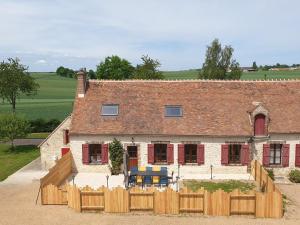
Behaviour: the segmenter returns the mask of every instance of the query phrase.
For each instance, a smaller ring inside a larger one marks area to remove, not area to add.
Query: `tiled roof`
[[[174,135],[198,135],[221,136],[251,136],[253,131],[249,114],[254,108],[255,103],[260,102],[269,112],[270,121],[269,128],[269,133],[300,133],[300,81],[206,81],[200,80],[172,81],[101,81],[89,81],[85,97],[75,99],[70,134],[106,134],[110,135],[129,134]],[[115,117],[105,117],[100,115],[101,104],[119,104],[119,115]],[[181,105],[183,110],[183,117],[164,117],[164,105]]]

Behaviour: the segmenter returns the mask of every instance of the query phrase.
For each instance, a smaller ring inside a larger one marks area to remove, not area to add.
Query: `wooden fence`
[[[145,211],[152,212],[156,214],[170,214],[193,213],[200,213],[205,215],[218,216],[243,215],[251,215],[264,218],[278,218],[282,217],[282,198],[281,194],[276,192],[260,193],[255,191],[251,191],[247,193],[243,193],[239,190],[235,190],[229,193],[219,190],[211,193],[203,189],[194,192],[186,188],[184,188],[177,192],[170,188],[166,188],[163,192],[154,188],[142,189],[136,187],[129,190],[119,187],[111,190],[104,187],[95,190],[89,187],[81,189],[75,186],[69,185],[66,187],[68,195],[68,206],[79,212],[84,211],[93,210],[104,211],[110,213],[123,213],[139,211]]]
[[[194,192],[186,188],[181,189],[177,192],[170,188],[165,188],[162,192],[156,188],[143,189],[136,187],[127,190],[120,187],[112,189],[111,190],[105,187],[101,187],[95,190],[87,186],[83,188],[79,188],[74,185],[66,184],[60,187],[61,183],[72,173],[72,160],[71,153],[67,153],[63,158],[59,160],[56,166],[45,177],[41,179],[42,195],[42,204],[66,204],[71,208],[78,212],[87,211],[102,211],[110,213],[124,213],[142,211],[158,214],[200,213],[205,215],[218,216],[243,215],[251,215],[262,218],[281,218],[283,215],[283,201],[281,192],[269,177],[267,171],[256,161],[251,161],[251,172],[260,189],[265,192],[255,191],[251,191],[244,193],[239,190],[235,190],[229,193],[219,190],[212,192],[207,191],[203,189]]]
[[[58,160],[55,166],[49,170],[49,172],[47,175],[40,179],[41,196],[41,200],[42,204],[66,204],[68,203],[67,198],[67,193],[66,186],[61,186],[62,183],[66,181],[67,178],[71,175],[72,171],[72,157],[71,152],[67,152],[60,160]]]

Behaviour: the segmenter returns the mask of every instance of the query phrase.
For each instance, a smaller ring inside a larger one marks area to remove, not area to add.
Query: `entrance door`
[[[137,167],[138,165],[138,159],[137,150],[137,146],[128,146],[127,149],[129,158],[128,163],[128,170],[129,170],[133,167]]]

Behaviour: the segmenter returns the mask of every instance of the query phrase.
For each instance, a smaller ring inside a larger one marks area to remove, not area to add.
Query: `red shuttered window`
[[[102,144],[101,147],[101,163],[103,164],[107,164],[109,160],[108,159],[109,144]]]
[[[227,144],[222,144],[221,147],[221,164],[224,165],[228,165],[228,164],[229,158],[228,160],[229,152],[229,145]]]
[[[202,144],[198,144],[197,147],[197,161],[198,165],[203,165],[205,162],[205,157],[204,159],[205,155],[204,145]]]
[[[288,144],[283,144],[282,151],[282,166],[284,167],[288,167],[289,165],[289,153],[290,145]]]
[[[148,164],[154,164],[154,144],[148,144]]]
[[[243,144],[241,148],[241,164],[244,165],[248,165],[250,161],[250,154],[249,145],[247,144]]]
[[[90,163],[89,150],[89,144],[82,144],[82,163],[84,164],[88,164]]]
[[[185,145],[183,144],[178,144],[178,162],[181,166],[182,165],[185,163]]]
[[[169,164],[173,164],[174,162],[174,145],[172,144],[168,144],[167,147],[167,163]]]

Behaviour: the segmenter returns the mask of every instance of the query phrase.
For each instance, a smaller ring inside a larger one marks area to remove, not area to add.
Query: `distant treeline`
[[[77,71],[75,71],[71,69],[61,66],[57,68],[56,73],[58,75],[64,77],[73,78],[77,78],[76,75]],[[87,73],[90,79],[95,79],[96,77],[96,75],[94,71],[93,70],[89,70],[88,73]]]
[[[300,64],[294,64],[290,65],[277,63],[278,64],[272,65],[261,65],[259,68],[262,70],[268,70],[272,68],[289,68],[300,67]]]
[[[52,132],[61,122],[61,121],[57,119],[53,119],[47,120],[41,118],[39,119],[29,121],[30,127],[30,131],[33,133],[48,132]]]

